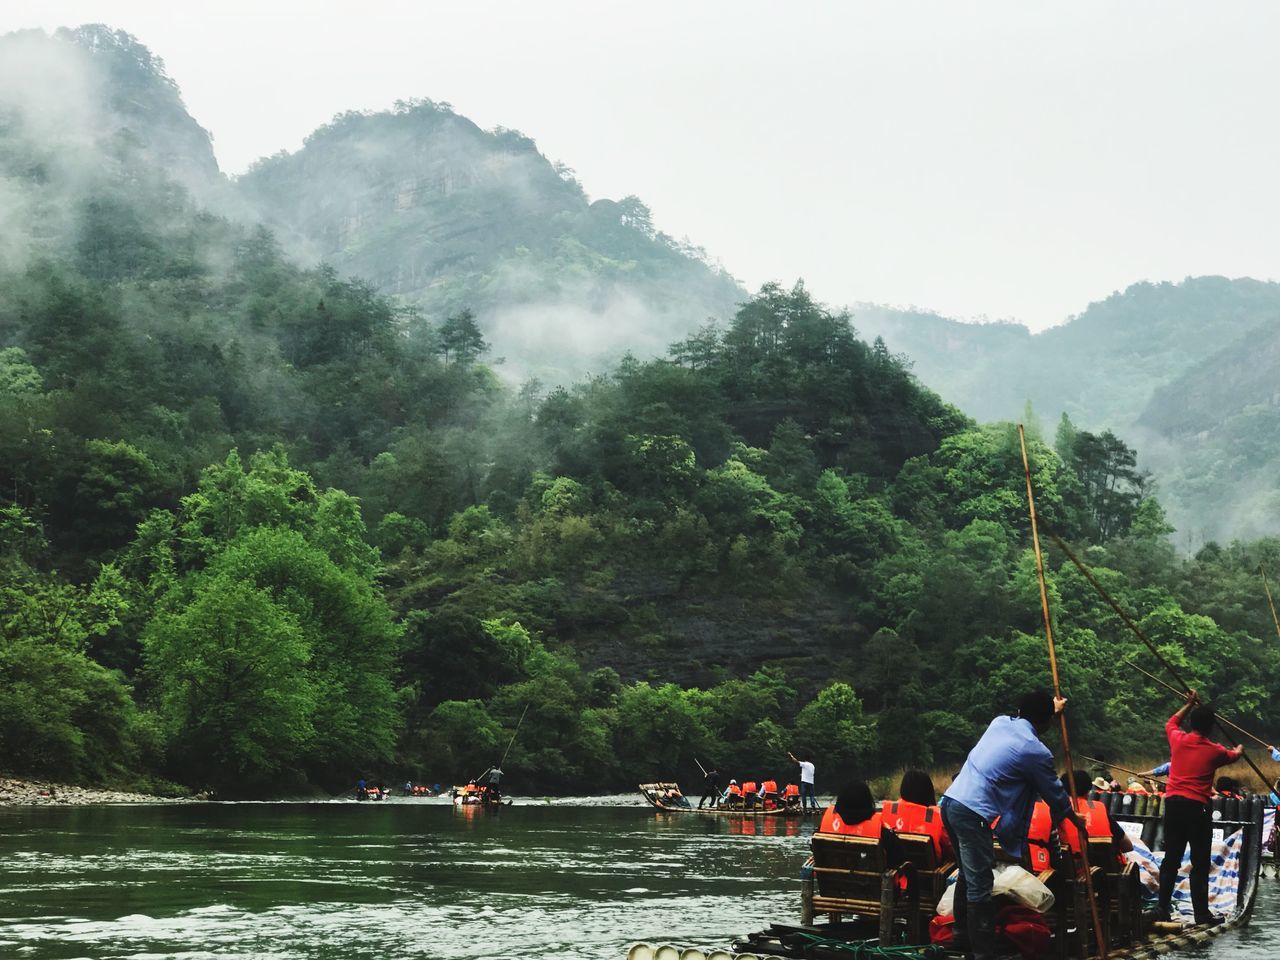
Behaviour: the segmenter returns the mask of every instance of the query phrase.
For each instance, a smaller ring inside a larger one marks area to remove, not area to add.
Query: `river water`
[[[442,801],[399,798],[387,803],[205,804],[0,809],[0,957],[38,960],[203,958],[441,960],[477,958],[568,958],[619,960],[636,940],[724,946],[741,933],[798,917],[798,873],[814,825],[776,819],[759,822],[660,813],[625,801],[527,801],[494,813],[458,810]],[[1214,958],[1280,957],[1280,881],[1266,879],[1255,922],[1246,932],[1230,934],[1210,949]]]

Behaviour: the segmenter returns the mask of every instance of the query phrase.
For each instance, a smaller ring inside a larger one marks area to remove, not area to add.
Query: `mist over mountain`
[[[599,371],[627,351],[651,356],[710,317],[725,317],[746,294],[727,273],[709,263],[702,251],[655,231],[649,211],[637,197],[590,202],[571,172],[544,157],[530,138],[509,129],[485,131],[444,104],[412,100],[383,113],[345,113],[311,135],[301,150],[259,161],[237,184],[244,198],[300,257],[324,259],[345,275],[364,277],[379,289],[438,317],[471,308],[501,358],[519,374],[561,382],[591,370]]]
[[[5,226],[0,238],[0,266],[17,269],[36,257],[70,255],[80,245],[98,210],[126,199],[158,225],[165,212],[184,205],[189,197],[208,205],[228,199],[208,135],[186,111],[177,87],[165,72],[163,62],[130,36],[98,24],[48,34],[28,30],[0,37],[0,218]]]
[[[1280,373],[1280,283],[1207,276],[1171,283],[1139,283],[1091,305],[1065,323],[1036,334],[1013,323],[965,323],[929,314],[864,305],[855,309],[855,323],[866,336],[882,336],[891,349],[907,354],[919,379],[980,420],[1020,418],[1028,401],[1050,431],[1064,412],[1081,430],[1111,429],[1139,450],[1141,467],[1151,472],[1183,544],[1192,547],[1207,539],[1260,536],[1280,531],[1280,499],[1272,492],[1280,469],[1280,398],[1275,387]]]

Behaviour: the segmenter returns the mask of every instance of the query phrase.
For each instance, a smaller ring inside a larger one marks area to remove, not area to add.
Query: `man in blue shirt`
[[[1042,690],[1022,697],[1016,716],[998,716],[970,752],[961,771],[940,802],[942,817],[960,866],[954,899],[956,941],[967,942],[975,960],[987,960],[994,956],[994,911],[992,900],[995,837],[1010,856],[1019,857],[1025,844],[1036,794],[1048,803],[1054,822],[1072,821],[1083,834],[1081,818],[1072,811],[1069,797],[1057,775],[1052,753],[1039,739],[1067,702]]]

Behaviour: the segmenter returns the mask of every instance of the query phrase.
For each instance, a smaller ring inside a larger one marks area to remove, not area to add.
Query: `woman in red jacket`
[[[1191,853],[1190,893],[1196,924],[1212,924],[1222,922],[1208,911],[1208,885],[1212,833],[1211,792],[1215,769],[1240,759],[1242,745],[1230,750],[1208,739],[1215,717],[1212,706],[1200,703],[1195,692],[1189,691],[1186,703],[1166,722],[1166,734],[1172,751],[1165,798],[1164,825],[1165,848],[1160,870],[1159,918],[1168,921],[1171,916],[1171,902],[1184,852],[1189,844]],[[1187,716],[1187,731],[1180,729],[1183,716]]]

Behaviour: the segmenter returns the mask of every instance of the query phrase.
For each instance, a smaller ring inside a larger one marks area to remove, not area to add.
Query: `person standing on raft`
[[[703,793],[699,800],[698,808],[702,808],[705,802],[710,798],[710,808],[717,808],[720,798],[720,777],[717,769],[713,766],[710,770],[704,771]]]
[[[1054,823],[1069,821],[1084,833],[1083,821],[1072,809],[1069,796],[1056,772],[1053,755],[1040,738],[1067,702],[1041,689],[1021,698],[1016,716],[1000,716],[994,719],[968,756],[961,770],[940,801],[943,822],[960,865],[954,897],[955,932],[958,948],[967,946],[974,960],[990,960],[995,954],[994,907],[992,900],[994,855],[993,840],[998,838],[1003,849],[1012,856],[1019,857],[1026,842],[1036,793],[1048,803]]]
[[[1172,892],[1176,886],[1184,852],[1189,845],[1191,854],[1190,895],[1196,924],[1217,924],[1222,920],[1209,912],[1208,887],[1213,820],[1210,802],[1214,773],[1218,767],[1237,761],[1244,751],[1241,744],[1230,750],[1208,739],[1215,717],[1212,706],[1200,702],[1195,691],[1188,691],[1185,704],[1167,721],[1165,728],[1171,755],[1164,809],[1165,849],[1160,871],[1159,919],[1167,921],[1171,919]],[[1187,719],[1187,731],[1180,729],[1184,715]]]
[[[788,756],[791,760],[799,765],[800,770],[801,810],[811,808],[816,811],[818,807],[815,791],[815,767],[812,762],[798,759],[792,752],[788,751]]]

